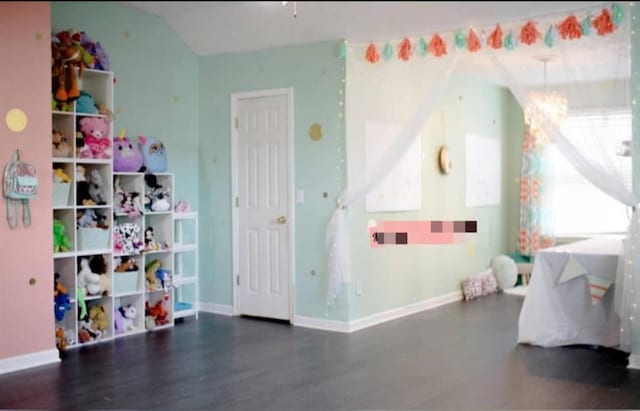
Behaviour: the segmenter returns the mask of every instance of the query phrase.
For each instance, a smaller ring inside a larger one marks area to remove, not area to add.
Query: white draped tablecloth
[[[617,267],[622,265],[623,243],[621,239],[591,239],[541,250],[536,253],[531,279],[521,311],[519,321],[518,343],[524,343],[548,347],[578,344],[584,344],[614,347],[620,344],[620,321],[614,306],[615,283],[613,283],[598,302],[592,303],[589,283],[586,274],[560,283],[558,282],[570,257],[574,257],[586,273],[612,282],[616,280]]]

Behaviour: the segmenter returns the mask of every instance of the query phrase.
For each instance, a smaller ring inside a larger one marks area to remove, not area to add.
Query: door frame
[[[233,315],[239,315],[236,291],[237,287],[236,278],[239,274],[239,212],[234,199],[238,196],[238,133],[234,123],[238,113],[238,102],[243,99],[278,96],[286,96],[289,121],[287,138],[288,152],[287,168],[288,172],[287,184],[289,213],[288,219],[289,249],[290,253],[289,260],[289,322],[293,323],[295,308],[295,240],[294,236],[295,212],[295,203],[293,183],[294,162],[293,131],[294,124],[293,97],[293,87],[261,90],[246,92],[232,93],[230,98],[231,102],[230,131],[231,153],[231,184],[232,238],[232,270],[231,277],[233,308]]]

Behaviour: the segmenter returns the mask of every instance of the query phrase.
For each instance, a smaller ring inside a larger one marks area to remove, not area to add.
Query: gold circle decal
[[[447,174],[450,172],[451,168],[451,162],[449,158],[449,155],[447,146],[443,145],[442,145],[439,150],[438,157],[439,166],[440,170],[443,174]]]
[[[12,131],[17,133],[22,131],[26,128],[27,124],[27,116],[24,111],[19,109],[15,108],[8,111],[6,115],[6,123],[8,128]]]
[[[316,123],[313,123],[309,128],[309,136],[312,140],[316,141],[320,140],[323,136],[323,130],[321,125]]]

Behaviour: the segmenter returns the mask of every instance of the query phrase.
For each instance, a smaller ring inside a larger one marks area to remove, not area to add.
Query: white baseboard
[[[293,325],[308,328],[347,333],[355,332],[370,327],[389,321],[434,308],[457,301],[463,300],[462,291],[456,291],[451,293],[414,303],[401,307],[378,313],[352,321],[347,322],[313,317],[299,316],[294,317]]]
[[[410,304],[405,306],[385,311],[355,320],[349,322],[349,332],[354,332],[360,330],[389,321],[407,316],[412,314],[431,309],[457,301],[462,300],[462,291],[456,291],[451,293]]]
[[[349,323],[344,321],[332,320],[314,317],[301,316],[295,315],[293,321],[293,325],[302,327],[329,331],[338,332],[349,333]]]
[[[0,360],[0,374],[3,374],[30,368],[50,364],[55,363],[60,361],[58,349],[52,349],[11,357]]]
[[[199,302],[198,307],[199,311],[229,316],[233,316],[233,308],[231,305],[227,305],[211,303],[205,303]]]
[[[630,354],[629,356],[628,363],[628,367],[626,368],[633,369],[640,369],[640,354]]]

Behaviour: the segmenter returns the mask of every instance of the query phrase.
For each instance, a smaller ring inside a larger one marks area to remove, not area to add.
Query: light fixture
[[[568,105],[566,97],[552,90],[548,90],[547,85],[547,64],[554,56],[538,56],[534,58],[544,64],[544,86],[542,91],[534,91],[530,93],[525,104],[524,114],[526,123],[528,124],[536,142],[548,143],[550,138],[544,131],[544,122],[548,122],[547,127],[552,126],[559,127],[567,117]]]
[[[296,18],[297,16],[297,6],[296,1],[293,1],[293,17]],[[286,6],[289,2],[287,1],[282,1],[282,6]]]

